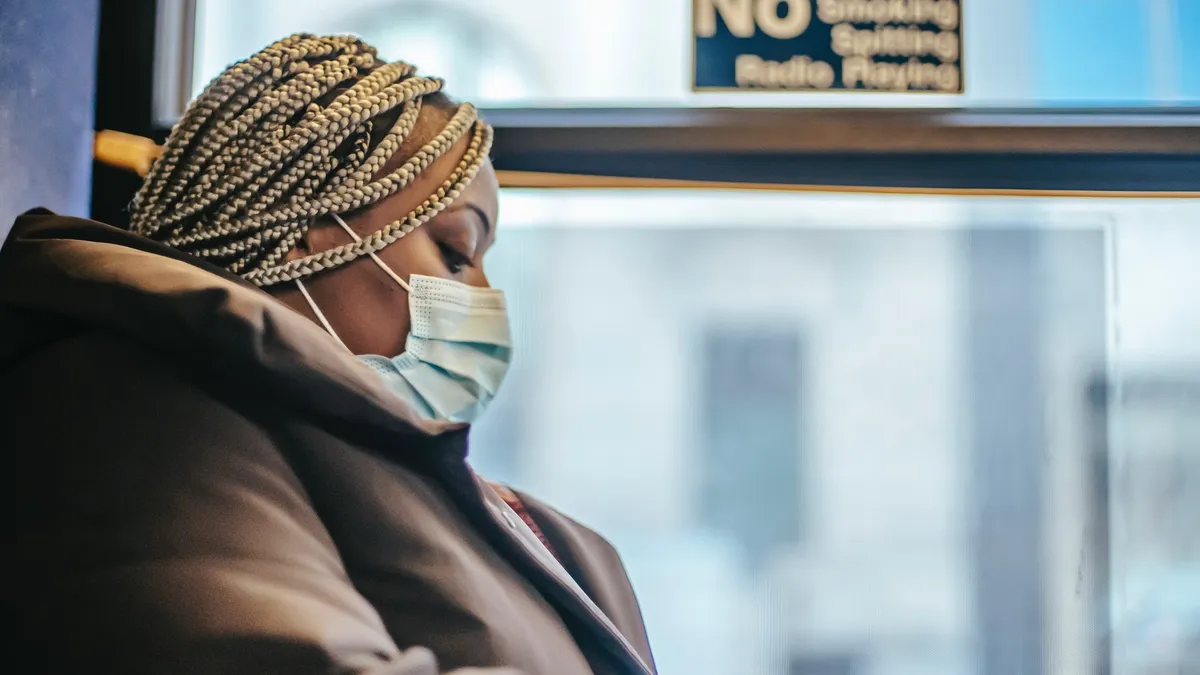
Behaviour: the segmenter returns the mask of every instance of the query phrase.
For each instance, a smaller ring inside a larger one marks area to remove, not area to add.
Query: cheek
[[[411,318],[406,305],[404,310],[396,315],[396,325],[397,331],[401,337],[401,342],[397,346],[395,350],[396,354],[402,353],[406,348],[407,337],[411,331]]]

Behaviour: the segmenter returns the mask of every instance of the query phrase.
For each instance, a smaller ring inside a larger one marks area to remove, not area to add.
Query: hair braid
[[[171,134],[172,143],[168,145],[153,169],[160,174],[161,180],[147,180],[135,198],[133,205],[134,216],[142,215],[145,220],[163,212],[161,208],[138,209],[142,202],[168,202],[176,198],[186,183],[171,180],[182,155],[193,148],[195,137],[214,115],[231,109],[238,112],[256,98],[269,86],[270,82],[283,76],[280,67],[283,63],[281,55],[291,50],[292,56],[300,56],[307,49],[318,55],[331,49],[346,38],[331,38],[322,43],[309,35],[293,35],[270,46],[246,60],[233,65],[213,80],[186,112]],[[289,62],[289,68],[298,67],[303,61],[296,59]],[[169,186],[168,198],[162,198],[162,191]],[[229,118],[229,114],[221,114],[218,121]],[[157,230],[157,225],[150,225],[147,230]]]
[[[173,129],[161,155],[132,203],[131,230],[203,258],[264,287],[331,269],[388,246],[447,208],[475,176],[491,148],[492,132],[469,103],[458,106],[443,129],[395,169],[380,177],[379,172],[413,133],[421,113],[423,100],[442,91],[443,80],[418,76],[414,67],[401,62],[385,63],[377,59],[375,49],[353,37],[298,34],[279,41],[243,61],[229,67],[208,85]],[[467,150],[445,182],[410,214],[359,241],[288,262],[287,257],[317,219],[332,214],[346,214],[372,205],[412,184],[422,172],[463,138],[470,138]]]

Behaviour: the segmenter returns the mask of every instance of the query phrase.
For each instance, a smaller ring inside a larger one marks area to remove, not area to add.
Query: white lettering
[[[934,23],[944,30],[956,30],[959,28],[961,13],[957,2],[946,2],[938,3],[934,11],[935,17]]]
[[[932,52],[942,61],[946,63],[958,61],[961,55],[961,41],[958,33],[944,31],[937,34],[934,38],[934,43]]]
[[[845,22],[862,24],[866,23],[933,24],[944,30],[955,30],[959,27],[960,9],[958,0],[817,0],[817,14],[821,21],[830,24]]]
[[[697,37],[713,37],[716,33],[716,17],[718,12],[732,35],[743,38],[752,37],[755,31],[751,0],[694,0],[694,29]]]
[[[852,25],[848,23],[838,23],[831,29],[831,43],[833,52],[840,56],[850,56],[854,54],[855,41],[854,39],[856,32]]]
[[[817,15],[822,22],[829,24],[836,24],[842,22],[842,18],[840,12],[841,6],[837,4],[836,0],[817,0]]]
[[[803,33],[809,26],[811,19],[811,4],[809,0],[757,0],[755,15],[759,27],[765,34],[776,39],[792,39]],[[783,18],[778,15],[778,8],[779,4],[785,4],[787,8],[786,14]]]
[[[754,87],[796,89],[814,89],[823,90],[831,88],[835,81],[835,71],[831,64],[821,61],[813,61],[809,56],[796,56],[785,62],[770,61],[753,54],[742,54],[735,59],[735,77],[739,87]]]
[[[900,27],[878,26],[872,30],[856,30],[850,22],[836,24],[832,29],[832,49],[840,56],[873,56],[877,55],[900,56],[925,56],[934,55],[944,62],[955,62],[960,57],[958,33],[923,30],[915,26]]]
[[[942,64],[937,67],[936,76],[936,88],[945,92],[954,92],[961,90],[961,72],[958,66],[953,64]]]
[[[848,89],[863,88],[877,90],[904,91],[919,90],[936,90],[942,92],[954,92],[960,89],[960,69],[954,64],[940,64],[924,62],[914,58],[905,63],[878,62],[863,56],[853,56],[843,60],[842,71],[843,86]]]
[[[835,81],[835,71],[831,64],[823,61],[816,61],[811,64],[809,70],[809,82],[815,89],[828,89],[832,87]]]
[[[865,82],[868,74],[868,66],[870,61],[863,57],[853,57],[844,59],[843,60],[842,74],[843,86],[848,89],[855,89]]]

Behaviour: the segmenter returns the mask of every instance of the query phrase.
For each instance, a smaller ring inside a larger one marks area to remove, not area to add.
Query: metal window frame
[[[190,101],[194,76],[194,66],[198,5],[202,0],[157,0],[155,11],[156,32],[154,38],[152,108],[152,120],[155,125],[168,128],[178,120]]]
[[[500,170],[635,178],[814,186],[990,190],[1142,192],[1200,192],[1200,109],[901,110],[759,109],[578,109],[574,110],[487,110],[485,114],[496,128],[495,166]]]

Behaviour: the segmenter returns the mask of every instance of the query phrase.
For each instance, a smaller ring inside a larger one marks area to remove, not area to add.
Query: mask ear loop
[[[375,263],[400,286],[407,292],[412,293],[410,285],[405,281],[389,267],[377,256],[375,252],[368,252],[368,254]],[[331,215],[356,243],[360,243],[362,240],[345,222],[337,213],[331,213]]]
[[[331,336],[344,348],[350,351],[334,330],[332,326],[323,313],[319,308],[302,282],[296,278],[295,283],[319,321]]]
[[[319,321],[329,334],[345,348],[349,350],[333,328],[331,324],[317,305],[300,279],[296,279],[295,283],[306,301]],[[411,293],[411,286],[392,270],[373,252],[367,253],[377,265],[406,291]],[[336,222],[347,232],[356,243],[361,242],[361,238],[352,230],[338,214],[331,213]]]

